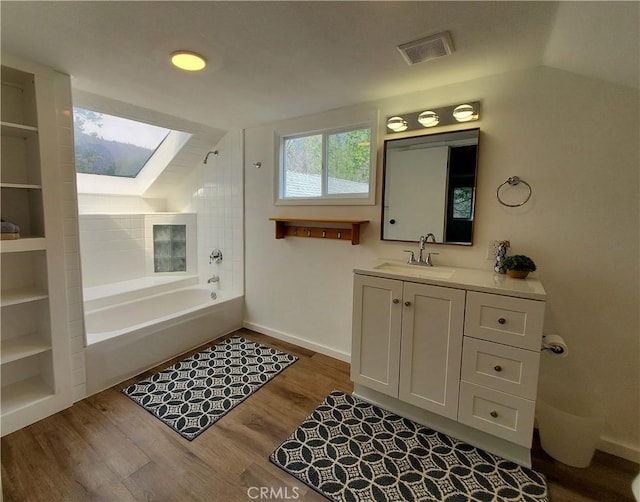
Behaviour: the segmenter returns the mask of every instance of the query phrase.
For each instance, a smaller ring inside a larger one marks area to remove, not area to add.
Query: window
[[[154,272],[184,272],[187,270],[186,257],[186,225],[153,225]]]
[[[361,204],[373,203],[373,170],[375,150],[372,139],[371,127],[362,125],[352,128],[286,136],[282,137],[280,143],[280,167],[278,183],[278,203],[296,203],[300,204],[329,203],[342,204],[346,203]]]
[[[78,193],[129,195],[142,196],[176,157],[191,138],[191,133],[148,124],[136,120],[137,116],[152,117],[154,121],[167,120],[163,116],[147,110],[143,113],[132,108],[132,118],[125,118],[92,109],[91,99],[80,103],[84,107],[74,107],[74,135],[77,189]],[[107,112],[123,113],[120,105],[101,98],[96,107],[99,110],[105,107]]]
[[[129,178],[135,178],[140,172],[160,145],[171,131],[168,129],[81,108],[74,107],[74,131],[76,172],[81,173]]]

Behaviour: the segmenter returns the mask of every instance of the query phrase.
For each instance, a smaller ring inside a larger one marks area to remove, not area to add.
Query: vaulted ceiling
[[[639,2],[433,2],[429,1],[327,2],[161,1],[157,2],[65,1],[1,1],[2,50],[48,65],[71,75],[74,88],[216,128],[245,127],[500,73],[543,64],[628,86],[639,87]],[[455,50],[452,56],[408,67],[395,46],[444,30],[450,30]],[[202,53],[210,63],[203,72],[189,74],[170,67],[169,54],[182,48]]]

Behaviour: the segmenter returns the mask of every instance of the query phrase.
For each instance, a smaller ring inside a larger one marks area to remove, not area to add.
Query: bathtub
[[[217,299],[211,299],[212,288],[195,285],[189,287],[148,295],[148,291],[142,290],[137,293],[138,297],[132,299],[132,291],[127,291],[124,296],[116,294],[111,297],[100,297],[99,308],[93,308],[96,304],[91,301],[85,303],[85,323],[87,346],[85,351],[87,378],[87,395],[93,394],[123,381],[191,349],[232,332],[241,327],[243,296],[216,291]]]

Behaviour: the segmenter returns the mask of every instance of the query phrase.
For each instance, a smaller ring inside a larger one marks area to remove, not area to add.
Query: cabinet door
[[[398,397],[398,387],[400,340],[402,316],[402,300],[403,281],[359,275],[354,275],[353,327],[352,338],[351,378],[355,382],[394,397]]]
[[[463,323],[465,294],[463,290],[411,283],[404,283],[399,398],[421,408],[453,419],[457,419],[458,398],[463,332]]]

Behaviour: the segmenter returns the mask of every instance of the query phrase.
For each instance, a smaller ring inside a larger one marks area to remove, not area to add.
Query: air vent
[[[398,49],[408,64],[412,65],[451,54],[454,51],[450,33],[446,31],[417,40],[400,45]]]

